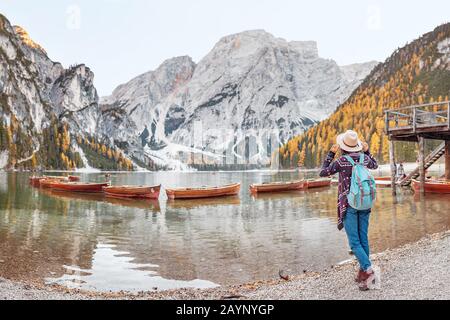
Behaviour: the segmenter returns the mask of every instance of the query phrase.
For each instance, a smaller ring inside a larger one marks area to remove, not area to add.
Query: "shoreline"
[[[250,173],[255,172],[280,173],[291,172],[293,173],[298,172],[302,173],[315,172],[320,170],[320,167],[316,168],[281,169],[272,169],[268,167],[258,169],[238,170],[226,170],[222,169],[214,170],[198,170],[194,169],[190,170],[159,170],[155,171],[145,170],[121,171],[115,170],[104,170],[93,168],[88,169],[84,168],[80,168],[73,170],[46,169],[38,172],[51,173],[62,173],[85,174],[90,174],[113,173],[119,174],[130,173],[130,174],[143,173],[174,172],[172,173],[206,173],[210,172],[223,173],[234,173],[239,172]],[[372,171],[382,174],[390,174],[390,164],[380,164],[378,169]],[[438,161],[427,171],[435,172],[439,171],[440,173],[445,168],[445,164],[439,161]],[[29,169],[25,170],[12,169],[6,169],[2,168],[0,172],[9,173],[33,173],[34,171]],[[405,172],[413,171],[417,167],[417,163],[413,162],[404,163]]]
[[[366,292],[360,292],[353,281],[357,268],[355,260],[332,267],[322,272],[307,273],[290,276],[288,281],[280,279],[267,280],[238,285],[225,286],[212,289],[183,289],[163,291],[131,293],[123,292],[107,293],[82,291],[54,285],[50,286],[7,280],[0,277],[0,300],[22,299],[29,300],[93,300],[113,299],[126,300],[139,300],[143,299],[156,300],[224,300],[233,299],[276,300],[343,299],[450,299],[450,275],[447,270],[450,263],[450,230],[427,236],[416,242],[375,254],[371,257],[375,265],[381,268],[382,278],[381,290],[374,290]]]

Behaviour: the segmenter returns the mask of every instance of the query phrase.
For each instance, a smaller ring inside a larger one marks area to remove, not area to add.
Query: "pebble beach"
[[[381,270],[381,289],[364,292],[360,292],[353,280],[357,267],[355,262],[351,261],[338,266],[333,266],[320,273],[306,273],[299,275],[290,275],[288,280],[276,279],[246,284],[204,290],[196,289],[187,289],[157,292],[143,292],[136,294],[131,294],[124,292],[108,293],[83,292],[55,286],[43,286],[38,284],[20,283],[0,278],[0,300],[48,300],[127,299],[131,300],[142,299],[152,300],[157,299],[176,300],[181,299],[218,299],[225,300],[229,299],[280,300],[350,300],[418,299],[422,300],[439,299],[450,299],[450,273],[448,272],[450,264],[450,231],[428,236],[414,243],[373,255],[372,260]]]

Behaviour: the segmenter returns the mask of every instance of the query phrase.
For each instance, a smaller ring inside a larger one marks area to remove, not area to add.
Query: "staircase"
[[[446,145],[444,141],[443,143],[436,148],[425,160],[425,170],[426,170],[432,166],[435,162],[445,154],[445,147]],[[402,186],[408,186],[412,183],[410,182],[414,179],[417,179],[420,175],[420,167],[418,166],[417,168],[408,175],[401,181],[398,184]]]

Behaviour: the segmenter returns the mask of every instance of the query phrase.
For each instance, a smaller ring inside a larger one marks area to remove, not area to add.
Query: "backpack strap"
[[[352,157],[348,156],[350,155],[345,155],[345,157],[349,162],[352,166],[355,166],[356,164]],[[364,165],[365,155],[366,154],[362,153],[360,155],[359,162],[357,163]]]
[[[349,162],[352,166],[355,166],[356,164],[354,160],[348,155],[345,155],[345,157]]]
[[[364,153],[361,153],[360,156],[359,164],[364,165],[365,155]]]

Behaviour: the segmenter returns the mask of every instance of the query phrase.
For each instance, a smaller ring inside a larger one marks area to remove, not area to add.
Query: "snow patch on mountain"
[[[78,152],[83,163],[84,167],[82,168],[78,168],[77,171],[81,170],[82,171],[90,172],[97,171],[101,171],[97,169],[90,166],[87,158],[82,148],[77,145],[79,144],[72,144],[72,148],[73,148],[75,152]]]
[[[161,167],[165,167],[173,171],[193,171],[188,165],[181,161],[176,158],[176,153],[182,148],[178,148],[178,145],[170,144],[162,150],[153,150],[147,146],[144,149],[146,155],[157,165]]]

